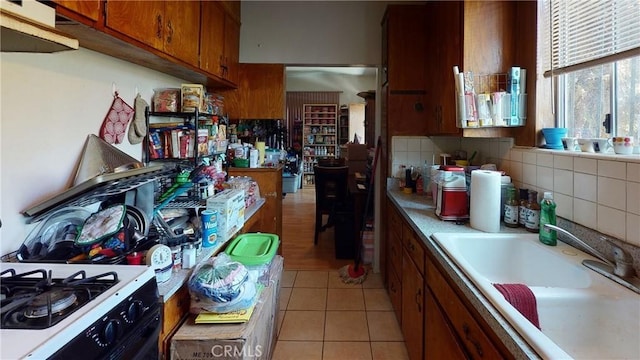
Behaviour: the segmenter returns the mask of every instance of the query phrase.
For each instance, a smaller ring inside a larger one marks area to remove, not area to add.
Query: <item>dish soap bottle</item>
[[[543,199],[541,203],[541,207],[539,223],[539,240],[546,245],[555,246],[557,245],[557,234],[555,230],[548,229],[543,225],[547,224],[556,225],[556,204],[553,199],[553,192],[544,192]]]
[[[540,214],[540,205],[537,201],[537,191],[530,190],[528,194],[528,198],[529,198],[526,211],[525,229],[530,232],[537,233],[539,232],[540,220],[539,222]]]

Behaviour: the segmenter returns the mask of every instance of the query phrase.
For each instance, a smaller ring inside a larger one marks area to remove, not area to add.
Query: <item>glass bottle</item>
[[[539,227],[539,240],[546,245],[555,246],[557,245],[557,235],[556,231],[544,227],[545,223],[546,224],[556,225],[556,204],[553,199],[553,192],[544,192],[543,199],[541,203],[541,207]]]
[[[514,187],[508,187],[507,190],[507,199],[505,203],[504,210],[504,222],[505,226],[514,228],[519,226],[518,217],[519,219],[519,203],[516,199],[516,191]]]
[[[528,195],[528,190],[523,188],[522,187],[519,191],[519,218],[518,222],[520,227],[525,227],[526,215],[527,211]]]
[[[537,191],[530,190],[528,194],[528,201],[525,224],[525,229],[530,232],[537,233],[539,232],[540,207],[540,205],[537,201]]]

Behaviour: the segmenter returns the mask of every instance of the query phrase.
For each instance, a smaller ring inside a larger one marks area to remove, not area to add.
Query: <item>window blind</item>
[[[550,40],[551,68],[545,72],[545,76],[552,76],[630,57],[640,55],[640,0],[550,0],[545,7],[550,24]]]

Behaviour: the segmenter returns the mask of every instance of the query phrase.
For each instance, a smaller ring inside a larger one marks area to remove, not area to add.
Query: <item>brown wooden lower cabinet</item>
[[[388,276],[387,289],[393,309],[400,324],[401,323],[402,315],[402,284],[400,279],[396,271],[392,266],[391,263],[387,263],[389,268],[388,271]]]
[[[159,338],[159,348],[162,354],[168,357],[171,337],[189,314],[190,303],[191,299],[187,286],[183,286],[162,305],[162,326]]]
[[[444,276],[438,269],[432,261],[427,261],[427,285],[433,293],[437,302],[441,307],[453,330],[457,335],[461,347],[469,354],[471,358],[494,359],[501,359],[505,357],[497,347],[491,341],[489,335],[471,313],[462,300],[448,283]],[[430,326],[428,317],[426,326]]]
[[[468,357],[464,352],[458,341],[454,332],[449,325],[448,320],[446,316],[437,303],[430,289],[426,286],[425,291],[425,328],[424,345],[425,359],[464,359]]]
[[[261,197],[265,199],[265,203],[261,209],[260,218],[259,222],[255,226],[255,231],[274,234],[278,235],[281,243],[285,240],[282,237],[282,179],[283,165],[275,167],[245,168],[228,168],[228,176],[248,176],[258,183]],[[279,255],[281,252],[281,246],[278,250]],[[254,229],[246,229],[246,231],[253,231]]]
[[[389,222],[387,226],[387,253],[391,258],[387,260],[387,290],[403,334],[410,359],[511,359],[514,357],[501,342],[486,323],[464,297],[450,277],[437,266],[437,262],[424,243],[393,204],[388,203]],[[400,269],[393,258],[394,249],[400,253]]]
[[[403,256],[402,275],[402,314],[401,327],[410,360],[418,360],[423,358],[424,304],[424,279],[408,253],[405,251]]]

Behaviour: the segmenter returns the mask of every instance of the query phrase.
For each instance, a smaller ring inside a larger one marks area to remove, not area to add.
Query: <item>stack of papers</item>
[[[255,307],[255,304],[249,308],[226,313],[201,313],[196,317],[195,322],[197,324],[219,324],[242,323],[247,322],[250,318],[252,314]]]

